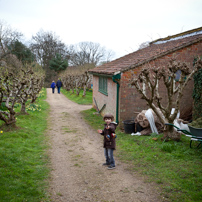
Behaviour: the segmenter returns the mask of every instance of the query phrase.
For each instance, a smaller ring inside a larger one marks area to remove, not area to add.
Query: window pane
[[[99,92],[100,92],[106,95],[108,94],[107,89],[107,77],[99,77]]]

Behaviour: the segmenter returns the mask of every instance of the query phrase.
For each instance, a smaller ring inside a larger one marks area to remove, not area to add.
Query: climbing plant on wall
[[[193,113],[193,120],[197,120],[195,119],[202,117],[202,69],[198,70],[194,75],[194,84],[193,95],[192,95],[194,100]],[[194,58],[194,59],[193,63],[194,67],[197,62],[198,58]],[[202,56],[200,57],[201,59],[202,57]]]

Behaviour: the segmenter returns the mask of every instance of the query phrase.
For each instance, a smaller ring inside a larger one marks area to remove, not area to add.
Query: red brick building
[[[192,66],[194,58],[198,56],[202,56],[202,27],[196,29],[187,31],[179,34],[156,40],[151,42],[148,47],[144,48],[115,60],[90,70],[89,72],[93,75],[93,96],[94,100],[93,103],[94,107],[98,107],[102,114],[111,113],[116,117],[116,122],[122,123],[123,120],[133,119],[137,116],[134,112],[139,112],[148,108],[145,101],[141,99],[139,94],[136,90],[135,87],[130,85],[131,80],[133,79],[133,75],[137,75],[143,67],[154,66],[166,66],[171,58],[176,58],[177,61],[186,62]],[[190,81],[183,96],[181,104],[181,108],[192,106],[192,101],[193,81]],[[164,99],[166,96],[166,91],[162,88],[160,94]],[[167,102],[165,98],[163,102]]]

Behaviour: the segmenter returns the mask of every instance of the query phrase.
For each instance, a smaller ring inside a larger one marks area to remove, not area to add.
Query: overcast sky
[[[74,44],[85,41],[90,41],[98,43],[102,46],[109,50],[113,50],[116,54],[114,58],[120,57],[132,52],[136,51],[140,44],[146,41],[150,41],[196,28],[202,27],[202,0],[0,0],[0,20],[3,20],[14,29],[24,34],[26,41],[31,40],[32,35],[34,35],[42,29],[45,31],[51,31],[57,35],[63,43],[67,45]]]

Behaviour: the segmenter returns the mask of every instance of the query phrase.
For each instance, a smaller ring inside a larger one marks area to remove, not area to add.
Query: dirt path
[[[84,121],[79,112],[86,109],[90,109],[92,106],[80,105],[76,104],[67,99],[63,94],[52,94],[51,89],[47,89],[47,101],[50,105],[51,109],[49,123],[48,134],[50,138],[51,150],[50,148],[51,167],[52,165],[50,188],[51,198],[53,202],[81,202],[85,201],[96,202],[127,202],[131,201],[138,202],[156,202],[161,201],[155,190],[151,186],[144,182],[138,177],[128,171],[127,166],[120,162],[115,157],[116,163],[116,169],[112,170],[109,170],[101,164],[105,161],[103,152],[102,141],[102,137],[89,127]]]

